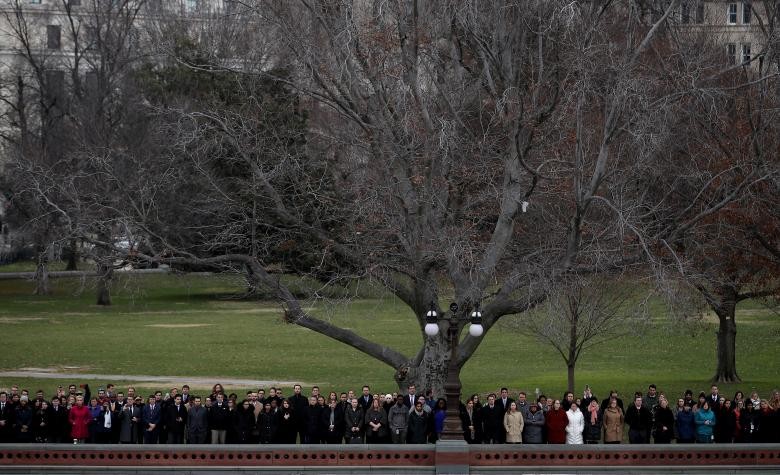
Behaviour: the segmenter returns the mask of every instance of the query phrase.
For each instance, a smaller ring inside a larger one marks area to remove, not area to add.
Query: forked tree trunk
[[[717,334],[717,367],[716,372],[712,379],[714,382],[725,383],[741,382],[736,369],[736,332],[735,311],[737,299],[737,291],[734,287],[728,286],[719,289],[720,302],[715,311],[719,319],[719,326]]]
[[[435,337],[426,337],[424,345],[424,354],[420,362],[410,361],[408,365],[396,371],[394,377],[401,393],[406,394],[409,385],[414,383],[417,395],[424,395],[427,390],[432,390],[435,398],[444,397],[444,387],[446,380],[450,356],[450,346],[445,335],[440,334]],[[462,401],[465,396],[461,395]]]

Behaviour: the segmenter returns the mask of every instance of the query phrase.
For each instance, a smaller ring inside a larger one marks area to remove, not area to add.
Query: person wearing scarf
[[[584,437],[584,442],[587,444],[598,444],[601,438],[603,423],[603,414],[597,400],[592,399],[586,409],[586,413],[584,416],[584,424],[585,428],[583,433]]]

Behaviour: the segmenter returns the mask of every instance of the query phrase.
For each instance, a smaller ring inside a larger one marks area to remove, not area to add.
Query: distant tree
[[[566,365],[567,371],[568,391],[574,391],[576,365],[585,351],[611,340],[631,334],[638,334],[647,326],[648,318],[646,297],[632,287],[631,281],[605,276],[594,277],[568,276],[566,282],[560,282],[545,302],[522,316],[510,320],[509,327],[534,337],[554,348],[561,355]]]

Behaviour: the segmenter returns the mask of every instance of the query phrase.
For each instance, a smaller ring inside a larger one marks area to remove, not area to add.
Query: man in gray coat
[[[391,439],[394,444],[402,444],[406,442],[408,420],[409,416],[409,412],[405,402],[406,399],[403,395],[399,394],[396,400],[396,404],[392,406],[389,410],[388,418],[391,435]]]
[[[192,399],[192,404],[187,414],[187,439],[189,444],[205,444],[208,431],[208,414],[206,409],[201,404],[201,398],[195,395]]]

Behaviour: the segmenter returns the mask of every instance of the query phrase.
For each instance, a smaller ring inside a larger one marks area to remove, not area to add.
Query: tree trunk
[[[68,271],[73,271],[78,270],[78,244],[76,239],[71,239],[67,252],[67,264],[65,270]]]
[[[36,295],[50,295],[50,284],[48,268],[49,258],[47,249],[43,248],[39,248],[35,277],[34,277],[36,285],[34,293]]]
[[[575,363],[571,363],[567,364],[568,391],[573,392],[574,392],[575,382]]]
[[[737,290],[730,286],[719,289],[720,302],[718,306],[715,310],[719,318],[719,328],[717,334],[717,367],[716,372],[712,379],[713,382],[726,383],[741,382],[736,370],[736,332],[735,311],[737,296]]]
[[[109,306],[112,304],[110,291],[111,283],[113,276],[113,266],[109,264],[99,264],[98,269],[97,296],[97,305],[105,306]]]
[[[446,332],[442,331],[435,337],[425,337],[423,358],[417,363],[409,360],[408,365],[397,370],[394,377],[401,393],[406,394],[409,384],[415,384],[417,395],[424,395],[427,390],[432,390],[435,398],[444,397],[444,387],[446,380],[450,357],[450,346],[446,336]]]

